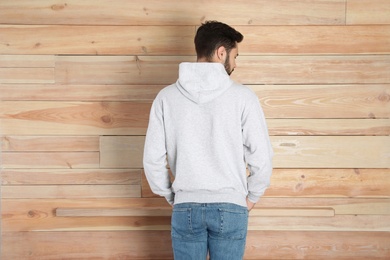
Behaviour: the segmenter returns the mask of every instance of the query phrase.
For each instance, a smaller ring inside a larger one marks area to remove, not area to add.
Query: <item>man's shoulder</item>
[[[161,98],[168,97],[177,93],[178,91],[176,85],[177,84],[172,84],[170,85],[169,85],[161,89],[157,95],[158,98]]]

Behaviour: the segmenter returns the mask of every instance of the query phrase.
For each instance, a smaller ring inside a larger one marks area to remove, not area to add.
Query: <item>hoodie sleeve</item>
[[[273,152],[264,115],[257,96],[253,95],[245,107],[242,119],[242,125],[243,141],[245,160],[249,169],[248,184],[248,200],[254,203],[258,201],[270,184],[270,179],[272,172],[272,162]]]
[[[167,162],[166,153],[167,155],[165,140],[164,119],[162,101],[157,97],[154,101],[151,108],[148,128],[145,141],[143,161],[144,168],[147,180],[153,192],[158,195],[165,197],[168,202],[172,205],[174,201],[174,195],[171,188],[171,183],[167,166]]]

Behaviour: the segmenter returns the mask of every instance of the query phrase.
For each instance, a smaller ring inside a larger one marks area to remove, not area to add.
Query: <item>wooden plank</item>
[[[238,66],[232,76],[232,78],[244,84],[351,84],[390,83],[390,60],[387,55],[383,55],[373,56],[369,55],[365,56],[354,56],[349,56],[251,56],[240,57],[237,61]]]
[[[268,231],[249,231],[246,244],[246,252],[244,258],[248,260],[268,259],[336,259],[341,260],[354,259],[387,259],[390,255],[390,244],[389,240],[390,232],[320,232]],[[263,240],[259,243],[259,238],[268,238]]]
[[[136,197],[140,197],[141,192],[140,185],[23,185],[21,186],[2,186],[1,194],[3,199],[16,198],[18,199],[33,198],[37,199],[42,198],[65,198],[69,199],[86,198],[117,198]]]
[[[2,185],[78,185],[85,184],[89,185],[116,184],[122,184],[141,185],[141,170],[135,169],[3,169],[1,175]]]
[[[270,136],[300,135],[313,136],[371,136],[382,136],[390,135],[390,119],[266,119]]]
[[[146,208],[148,209],[140,208],[55,208],[55,216],[60,217],[123,217],[146,216],[160,216],[158,217],[167,216],[171,216],[172,209],[162,209],[157,207],[155,208]]]
[[[41,259],[90,259],[116,257],[131,259],[172,259],[170,231],[125,231],[121,232],[3,232],[3,242],[2,259],[23,259],[32,256]],[[329,258],[336,259],[385,259],[390,257],[390,251],[389,232],[322,232],[310,231],[306,232],[288,231],[249,231],[248,234],[244,259],[325,259]],[[259,243],[259,237],[266,237],[263,242]]]
[[[341,216],[329,217],[323,217],[311,216],[307,217],[299,216],[274,216],[266,218],[264,217],[249,217],[249,230],[282,230],[309,231],[336,231],[340,232],[345,231],[379,231],[386,232],[390,231],[390,215],[384,215],[376,216],[374,215],[339,215]]]
[[[3,231],[13,231],[88,230],[127,230],[168,229],[170,224],[169,216],[172,209],[170,205],[163,199],[117,198],[92,198],[54,199],[47,198],[43,199],[3,199],[3,208],[2,212],[3,220]],[[296,229],[300,226],[305,228],[306,222],[296,224],[297,217],[301,215],[330,213],[330,209],[336,213],[337,219],[330,216],[316,219],[308,224],[316,222],[321,229],[327,225],[341,229],[343,228],[341,224],[332,225],[332,221],[336,223],[350,220],[351,224],[344,226],[353,230],[362,229],[362,222],[379,222],[369,224],[364,228],[367,230],[388,227],[389,207],[390,199],[362,199],[340,198],[269,198],[263,197],[250,214],[250,218],[254,220],[252,230],[257,226],[271,224],[277,229],[279,224],[273,222],[270,213],[279,215],[279,222],[284,218],[283,228],[290,230]],[[120,215],[133,215],[125,217],[116,216],[94,217],[76,217],[66,218],[59,216],[64,214],[66,210],[85,214],[85,210],[94,206],[94,210],[87,212],[100,216],[104,213]],[[57,209],[61,209],[62,213],[56,214]],[[374,219],[382,214],[383,218]],[[166,216],[154,217],[159,214]],[[95,210],[102,208],[102,212]],[[324,218],[330,218],[329,222]]]
[[[171,205],[163,198],[93,198],[55,199],[46,198],[42,199],[2,199],[3,212],[7,219],[27,217],[25,213],[31,210],[42,212],[47,212],[48,215],[53,215],[57,208],[75,208],[79,209],[86,208],[138,208],[146,210],[151,209],[172,210]],[[297,208],[333,208],[336,215],[390,215],[390,198],[363,198],[341,197],[269,197],[265,196],[255,205],[255,209],[273,208],[274,209]]]
[[[244,84],[361,84],[386,84],[390,82],[390,59],[385,55],[374,55],[354,56],[242,56],[237,62],[238,66],[232,75],[233,79]],[[186,61],[195,61],[195,57],[191,56],[116,56],[90,56],[86,57],[70,56],[58,56],[56,62],[56,82],[60,84],[120,84],[149,84],[166,85],[174,83],[177,79],[178,63]]]
[[[55,56],[53,55],[4,55],[3,53],[0,57],[0,68],[54,68],[55,62]]]
[[[321,207],[333,209],[336,215],[390,215],[390,198],[371,198],[335,197],[287,197],[271,197],[263,196],[255,206],[255,209],[260,209],[268,207],[275,207],[282,208],[286,207],[309,208],[316,208]],[[162,199],[165,204],[165,199]]]
[[[354,197],[369,197],[390,198],[390,169],[358,169],[274,169],[271,179],[271,185],[266,191],[265,196],[272,197],[279,197],[283,196],[292,197]]]
[[[150,0],[146,2],[141,0],[128,1],[124,0],[109,1],[109,0],[85,1],[69,0],[63,3],[52,0],[37,1],[15,0],[0,3],[0,23],[7,24],[60,24],[103,25],[197,25],[206,20],[221,20],[229,24],[255,25],[259,24],[290,25],[315,24],[324,25],[335,24],[339,25],[345,23],[345,0],[324,1],[312,0],[307,1],[295,0],[277,0],[271,1],[261,0],[253,1],[250,5],[243,1],[232,1],[212,0],[205,3],[195,3],[191,1],[176,1],[172,0],[164,1],[163,5],[159,0]]]
[[[286,55],[299,54],[340,54],[344,55],[353,54],[388,54],[390,49],[390,26],[386,25],[373,25],[369,26],[240,26],[234,27],[244,35],[244,40],[239,45],[239,51],[240,55],[288,54]]]
[[[48,84],[0,84],[0,100],[7,101],[89,101],[152,101],[160,90],[166,86],[164,85],[70,85]]]
[[[54,68],[0,68],[0,83],[54,83]]]
[[[357,136],[302,136],[300,137],[271,137],[272,142],[275,153],[274,162],[274,167],[279,168],[390,168],[390,137],[386,136],[382,137],[370,136],[363,137]]]
[[[388,136],[293,136],[277,137],[273,136],[271,139],[275,153],[274,162],[274,168],[390,168],[390,137]],[[102,137],[101,142],[101,166],[109,168],[142,168],[142,156],[144,137],[119,136],[113,137]]]
[[[100,168],[143,168],[143,161],[142,163],[144,144],[145,140],[144,136],[100,136]]]
[[[390,2],[386,0],[347,0],[346,3],[346,25],[361,24],[390,24]]]
[[[363,135],[367,136],[374,135],[380,136],[385,135],[389,135],[390,129],[390,119],[277,119],[269,118],[267,121],[269,134],[273,136],[296,135],[339,135],[337,136],[353,135],[358,136]],[[39,122],[39,124],[31,124],[36,120],[10,119],[0,119],[2,126],[2,131],[4,135],[12,134],[29,135],[35,134],[36,135],[69,135],[67,134],[84,135],[145,135],[148,122],[145,111],[144,120],[139,120],[139,125],[134,126],[130,121],[124,124],[124,126],[119,128],[115,127],[96,127],[87,125],[82,122],[79,124],[70,124],[65,127],[66,119],[63,123],[55,122],[56,119],[46,122]]]
[[[70,209],[60,208],[55,210],[56,215],[52,216],[45,212],[34,210],[30,210],[20,219],[15,219],[13,223],[6,219],[5,222],[10,224],[5,231],[107,231],[119,230],[123,231],[128,230],[169,230],[171,210],[157,210],[153,211],[129,209],[101,209],[100,213],[97,209]],[[349,215],[331,216],[332,210],[310,209],[266,209],[262,210],[256,210],[250,213],[248,230],[256,230],[325,231],[389,231],[389,215]],[[16,223],[20,223],[15,230],[8,227],[16,227]],[[320,214],[324,214],[324,216],[317,216]],[[293,214],[290,216],[285,214]]]
[[[7,54],[61,54],[104,55],[110,54],[113,55],[130,55],[195,55],[193,42],[194,30],[194,26],[150,26],[146,27],[132,26],[70,26],[66,25],[60,26],[32,26],[0,25],[0,32],[2,35],[3,41],[9,43],[0,45],[0,53]]]
[[[390,118],[390,84],[374,84],[360,85],[349,85],[248,85],[257,95],[268,118],[344,118]],[[136,101],[139,107],[149,111],[149,106],[143,103],[151,103],[159,91],[166,86],[160,85],[66,85],[2,84],[0,88],[0,100],[8,101],[84,101],[84,106],[80,111],[84,111],[88,105],[95,110],[99,104],[110,104],[109,107],[131,105],[127,103],[113,103],[118,101],[125,102]],[[3,104],[3,112],[9,112],[9,106],[14,107],[14,104],[19,108],[43,105],[43,103],[25,102]],[[133,112],[138,111],[143,113],[144,117],[149,112],[124,106],[123,110],[118,108],[116,112],[122,117],[127,116],[129,111]],[[47,104],[59,104],[58,102],[46,103]],[[91,111],[83,114],[93,114]],[[99,103],[103,100],[107,103]],[[368,127],[370,121],[366,121]],[[85,101],[92,101],[87,103]]]
[[[273,197],[277,198],[288,197],[294,198],[303,197],[311,197],[322,198],[326,197],[371,198],[390,198],[390,169],[274,169],[271,178],[271,184],[264,194],[264,198],[269,198]],[[142,176],[142,198],[148,198],[159,197],[153,194],[151,190],[144,174]],[[304,205],[295,205],[298,207],[304,207]],[[273,207],[268,204],[264,207]]]
[[[128,232],[11,232],[3,233],[3,248],[1,253],[2,259],[22,259],[31,258],[32,254],[35,259],[49,260],[47,259],[87,259],[110,258],[141,259],[172,259],[172,252],[169,231],[132,231]]]
[[[0,45],[0,53],[7,54],[52,54],[115,55],[196,55],[193,41],[195,26],[71,26],[67,25],[47,26],[34,26],[0,25],[0,31],[6,44]],[[245,39],[239,46],[240,55],[290,54],[390,54],[390,25],[373,25],[371,26],[246,26],[236,26],[235,28],[243,34]]]
[[[87,135],[122,134],[144,134],[148,120],[151,103],[125,102],[56,102],[52,101],[40,102],[10,102],[1,102],[0,107],[0,117],[3,134],[20,135],[30,135],[34,134],[43,135]],[[21,129],[23,126],[28,128]]]
[[[71,151],[76,152],[88,152],[99,151],[99,136],[0,136],[0,147],[3,152],[39,152],[37,151],[46,152],[48,151],[57,152]]]
[[[300,112],[302,119],[307,112],[313,118],[323,118],[324,110],[331,114],[331,118],[340,117],[347,118],[367,116],[367,114],[372,118],[378,114],[378,109],[382,108],[381,115],[387,115],[387,105],[390,93],[390,84],[353,84],[349,85],[246,85],[250,88],[257,94],[262,104],[263,108],[269,111],[276,105],[278,109],[284,112],[272,111],[272,117],[277,117],[276,114],[282,114],[284,119],[288,116],[287,112],[293,109],[295,113]],[[165,85],[69,85],[47,84],[0,84],[0,100],[5,101],[91,101],[99,102],[104,101],[125,101],[152,102],[160,90],[167,86]],[[350,109],[339,109],[337,114],[332,108],[336,106],[338,108],[348,106]],[[317,93],[321,93],[324,98],[320,98]],[[295,109],[303,105],[305,109]],[[288,104],[291,105],[285,110],[283,110]],[[367,113],[369,109],[374,110],[373,112]],[[272,102],[272,107],[267,103]]]
[[[251,85],[249,86],[258,96],[265,113],[268,118],[362,118],[390,118],[390,84],[374,84],[360,85],[356,85],[298,85],[294,86],[278,85]]]
[[[174,83],[177,79],[178,75],[178,67],[180,62],[189,61],[195,61],[196,57],[176,56],[155,57],[149,56],[70,56],[58,56],[56,62],[56,83],[61,84],[96,84],[100,85],[105,84],[121,85],[134,84],[159,84],[166,85]]]
[[[41,168],[60,169],[95,168],[99,168],[99,152],[2,152],[2,167],[5,169],[32,168],[33,169]]]

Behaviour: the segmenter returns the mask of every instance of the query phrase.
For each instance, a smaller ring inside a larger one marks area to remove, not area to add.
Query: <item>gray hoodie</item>
[[[246,198],[256,203],[269,185],[272,171],[272,161],[273,153],[264,116],[257,97],[253,91],[246,87],[235,83],[230,78],[222,64],[218,63],[181,63],[179,69],[179,78],[177,82],[161,90],[154,101],[151,109],[144,151],[144,166],[146,177],[153,192],[166,198],[170,204],[174,204],[190,202],[201,203],[232,203],[246,207]],[[168,163],[174,178],[172,185],[168,171]],[[247,166],[249,170],[249,177],[246,171]]]

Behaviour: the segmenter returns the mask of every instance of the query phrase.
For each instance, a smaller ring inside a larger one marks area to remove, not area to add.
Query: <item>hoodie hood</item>
[[[199,104],[209,102],[223,94],[226,90],[232,86],[233,82],[221,63],[203,62],[190,63],[186,62],[179,65],[179,78],[176,85],[180,92],[186,97],[192,101]]]

